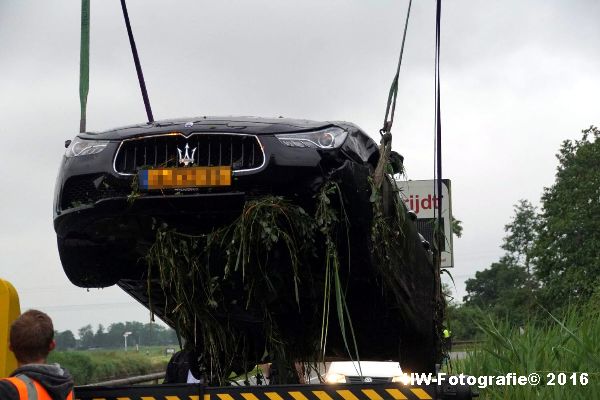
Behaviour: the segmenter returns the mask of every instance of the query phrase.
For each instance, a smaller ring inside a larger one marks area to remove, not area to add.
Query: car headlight
[[[409,385],[411,383],[411,379],[409,375],[405,373],[401,374],[403,375],[392,377],[392,382],[395,383],[401,383],[405,385]]]
[[[330,384],[341,383],[346,383],[346,379],[345,375],[336,373],[327,373],[325,377],[325,382]]]
[[[284,134],[279,134],[275,135],[281,143],[289,147],[311,148],[332,149],[340,147],[347,137],[347,132],[340,128],[333,127],[313,132],[308,132]]]
[[[99,153],[105,149],[110,141],[92,140],[86,140],[76,137],[69,145],[65,152],[65,156],[69,158],[72,157],[82,156],[95,154]]]

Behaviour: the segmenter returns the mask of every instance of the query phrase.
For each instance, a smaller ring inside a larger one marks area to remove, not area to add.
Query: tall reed
[[[560,318],[545,311],[547,317],[542,321],[534,321],[521,326],[511,326],[507,321],[495,321],[488,317],[481,317],[479,321],[474,321],[485,336],[485,342],[468,353],[467,358],[453,363],[451,371],[455,374],[462,373],[475,376],[492,375],[505,375],[510,372],[520,375],[539,374],[541,380],[539,385],[509,386],[491,386],[479,389],[482,399],[600,399],[600,312],[596,310],[585,310],[571,307]],[[587,385],[585,377],[582,373],[587,374]]]

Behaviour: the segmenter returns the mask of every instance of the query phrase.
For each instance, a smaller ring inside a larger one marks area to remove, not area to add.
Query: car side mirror
[[[67,148],[68,148],[72,141],[73,140],[65,140],[64,144],[66,149]]]

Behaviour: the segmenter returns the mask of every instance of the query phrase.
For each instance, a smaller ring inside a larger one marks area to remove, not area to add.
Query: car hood
[[[362,371],[362,376],[369,377],[389,377],[400,376],[402,375],[402,371],[398,362],[390,361],[381,362],[377,361],[360,361],[360,370],[358,369],[359,362],[344,361],[342,362],[332,362],[328,368],[327,373],[332,373],[341,374],[347,376],[359,376]]]
[[[117,128],[101,132],[89,132],[81,133],[77,136],[86,139],[120,140],[134,137],[173,132],[180,132],[186,135],[196,132],[212,132],[241,133],[258,135],[280,133],[289,133],[307,131],[325,128],[331,126],[347,127],[352,124],[340,122],[318,121],[284,118],[235,117],[194,117],[159,121]]]

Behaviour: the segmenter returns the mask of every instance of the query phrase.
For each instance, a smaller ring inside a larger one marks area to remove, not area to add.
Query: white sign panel
[[[417,216],[417,229],[433,246],[433,231],[435,220],[437,216],[438,198],[434,180],[418,180],[414,181],[397,181],[400,191],[400,195],[408,209],[414,211]],[[451,226],[452,220],[450,180],[442,180],[442,215],[445,240],[442,245],[441,262],[441,267],[446,268],[453,267],[452,234]]]

